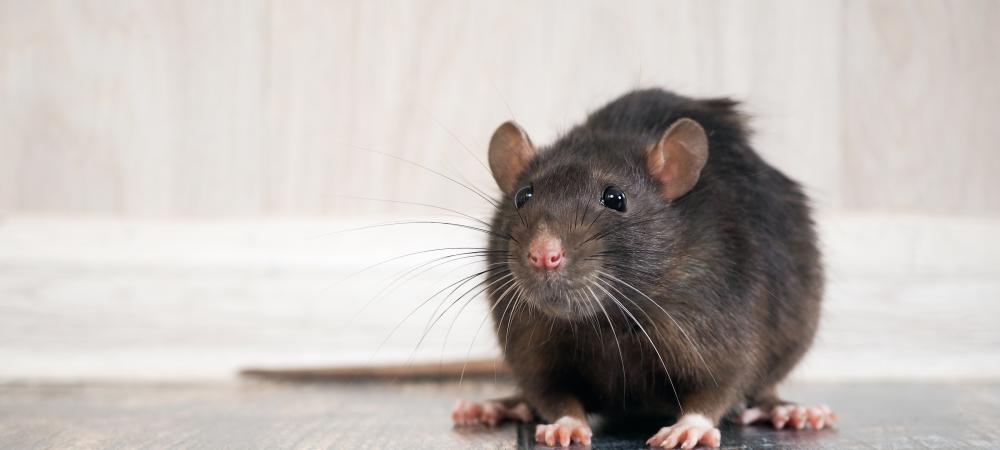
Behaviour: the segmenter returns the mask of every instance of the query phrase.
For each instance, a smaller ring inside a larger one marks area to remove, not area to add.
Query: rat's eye
[[[533,186],[529,185],[518,190],[515,195],[514,200],[515,208],[519,209],[532,198],[533,194]]]
[[[601,198],[601,204],[608,208],[616,210],[620,212],[624,212],[626,208],[626,196],[622,190],[614,186],[608,186],[605,190]]]

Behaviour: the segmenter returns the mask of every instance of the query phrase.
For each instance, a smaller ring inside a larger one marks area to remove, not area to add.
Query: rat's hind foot
[[[459,400],[452,411],[452,418],[455,426],[465,426],[481,424],[495,426],[506,420],[518,421],[526,423],[534,420],[533,414],[529,406],[522,401],[509,399],[503,400],[492,400],[479,403]]]
[[[567,416],[564,416],[552,424],[537,425],[536,430],[535,439],[537,443],[554,447],[558,445],[562,447],[568,447],[572,441],[585,445],[590,445],[592,435],[592,431],[588,424],[583,420]]]
[[[745,409],[739,416],[739,422],[744,425],[763,422],[770,422],[775,429],[792,428],[801,430],[808,424],[817,430],[833,426],[839,418],[827,405],[808,407],[791,404],[784,404],[771,407],[757,406]]]
[[[646,442],[653,447],[674,448],[690,449],[700,444],[713,448],[719,447],[721,442],[721,433],[708,418],[702,415],[689,413],[682,416],[674,425],[663,428]]]

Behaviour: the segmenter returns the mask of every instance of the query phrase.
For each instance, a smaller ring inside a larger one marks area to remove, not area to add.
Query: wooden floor
[[[367,383],[279,383],[244,380],[231,383],[184,385],[42,385],[20,384],[0,386],[0,448],[204,448],[372,448],[506,448],[533,447],[531,426],[459,430],[451,428],[449,411],[457,397],[478,398],[507,394],[512,387],[504,382],[476,381],[462,384],[449,382]],[[776,432],[765,428],[723,427],[723,448],[814,449],[849,449],[1000,448],[1000,383],[965,384],[820,384],[788,386],[785,396],[806,402],[826,402],[840,411],[841,423],[836,430]],[[597,427],[593,448],[643,448],[643,441],[662,424],[649,422],[611,431]]]

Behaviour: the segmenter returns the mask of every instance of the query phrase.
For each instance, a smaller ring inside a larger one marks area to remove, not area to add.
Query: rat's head
[[[491,246],[494,256],[491,261],[496,272],[511,272],[513,282],[494,289],[496,295],[515,295],[546,314],[567,319],[583,319],[601,312],[613,298],[621,302],[640,296],[636,291],[664,275],[664,268],[672,246],[678,239],[678,217],[671,204],[695,187],[708,155],[708,141],[703,128],[691,119],[679,119],[657,140],[651,142],[636,136],[577,131],[548,148],[538,151],[521,127],[511,122],[504,123],[494,133],[489,146],[489,164],[494,177],[505,196],[493,223],[494,233],[511,239],[493,239]]]

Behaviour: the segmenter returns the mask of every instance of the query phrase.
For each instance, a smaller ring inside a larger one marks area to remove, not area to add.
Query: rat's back
[[[728,138],[741,138],[746,135],[742,116],[736,109],[738,102],[726,98],[698,99],[689,98],[658,88],[630,91],[590,114],[586,122],[577,128],[591,131],[641,135],[655,141],[678,119],[685,117],[695,120],[708,132],[710,141]]]
[[[763,389],[780,381],[793,367],[810,346],[817,325],[823,289],[822,265],[808,199],[800,185],[763,160],[751,147],[745,116],[738,110],[738,102],[726,98],[694,99],[656,88],[630,91],[595,112],[574,132],[623,134],[641,136],[652,144],[674,123],[681,118],[692,118],[705,129],[709,142],[708,158],[697,185],[674,205],[695,228],[714,229],[717,233],[704,233],[705,238],[720,241],[725,249],[741,249],[716,260],[717,269],[733,286],[746,284],[746,278],[755,278],[763,295],[753,295],[737,300],[755,303],[746,311],[759,316],[752,323],[756,326],[762,349],[760,357],[764,375],[751,390]],[[788,342],[787,336],[795,336],[795,342]],[[735,308],[747,305],[730,305]]]

